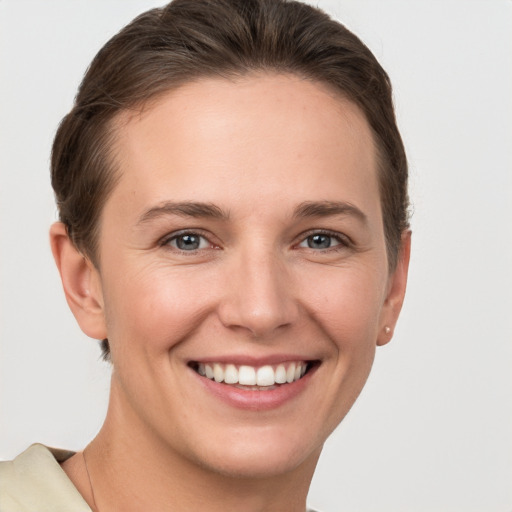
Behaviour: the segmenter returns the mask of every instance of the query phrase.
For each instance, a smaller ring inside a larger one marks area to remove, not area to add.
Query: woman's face
[[[115,158],[121,176],[102,213],[99,244],[101,299],[113,358],[112,401],[125,422],[116,426],[139,438],[150,439],[172,453],[214,471],[229,474],[260,476],[285,472],[316,459],[326,438],[344,417],[361,390],[370,371],[377,342],[387,342],[384,326],[393,326],[397,316],[395,275],[389,275],[378,188],[376,155],[370,130],[358,107],[335,96],[321,85],[289,75],[255,74],[239,80],[205,79],[168,93],[141,113],[124,114],[118,119]]]

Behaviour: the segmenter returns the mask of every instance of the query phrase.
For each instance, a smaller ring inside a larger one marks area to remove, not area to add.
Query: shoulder
[[[70,457],[74,453],[69,451],[50,448],[40,444],[34,444],[11,461],[0,462],[0,511],[5,512],[27,512],[36,510],[40,512],[92,512],[60,466],[59,463]]]

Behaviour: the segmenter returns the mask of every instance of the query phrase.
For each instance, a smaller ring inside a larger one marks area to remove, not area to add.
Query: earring
[[[389,326],[385,326],[384,329],[385,334],[388,335],[391,333],[391,328]]]

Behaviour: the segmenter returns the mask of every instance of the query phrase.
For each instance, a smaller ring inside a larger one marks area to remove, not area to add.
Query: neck
[[[207,503],[209,512],[218,512],[228,510],[243,510],[247,512],[304,512],[306,508],[306,497],[320,451],[297,467],[283,473],[268,475],[257,475],[237,474],[213,470],[185,457],[171,448],[161,439],[135,418],[134,412],[120,406],[112,398],[105,423],[98,435],[87,448],[87,463],[97,509],[101,512],[120,510],[127,512],[139,510],[166,511],[171,505],[173,512],[204,510]]]

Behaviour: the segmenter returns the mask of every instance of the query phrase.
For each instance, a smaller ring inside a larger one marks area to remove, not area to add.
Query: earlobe
[[[63,223],[57,222],[50,228],[50,240],[52,252],[60,275],[67,302],[80,327],[85,334],[94,339],[105,339],[107,335],[100,275],[98,271],[88,258],[78,251],[70,239]]]
[[[401,310],[406,290],[410,256],[411,244],[411,231],[408,230],[403,233],[397,266],[389,279],[387,294],[383,308],[377,341],[377,345],[381,346],[387,344],[392,338],[395,326]]]

